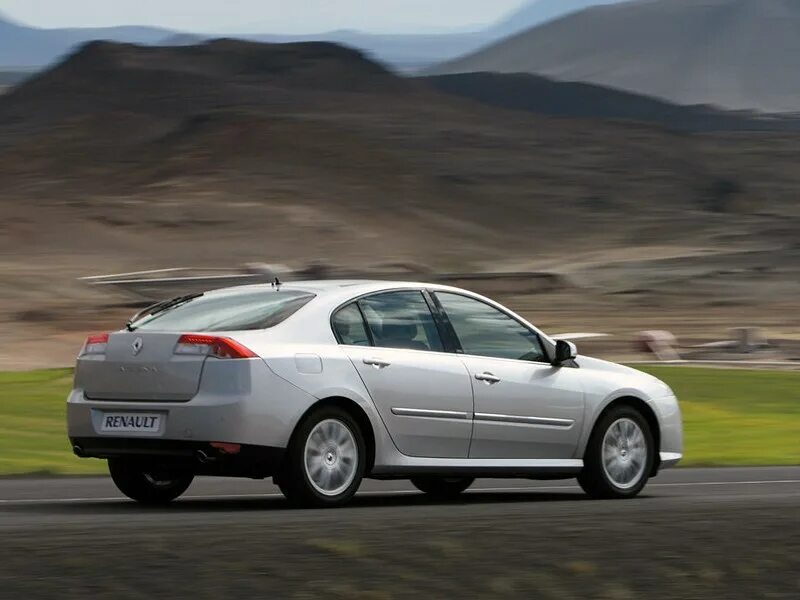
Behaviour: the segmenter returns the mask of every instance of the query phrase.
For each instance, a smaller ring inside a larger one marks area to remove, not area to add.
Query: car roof
[[[457,288],[431,283],[382,280],[312,280],[308,281],[293,281],[280,284],[278,289],[282,291],[302,291],[312,293],[320,297],[329,296],[358,296],[369,293],[395,289],[413,289],[420,288],[457,290]],[[235,292],[255,291],[261,289],[275,290],[274,284],[259,284],[255,285],[241,286],[216,290],[208,293],[221,294]]]
[[[470,291],[450,286],[421,282],[416,282],[381,280],[310,280],[308,281],[295,281],[283,283],[277,288],[272,284],[263,284],[234,287],[211,291],[208,295],[221,295],[259,292],[257,291],[273,292],[277,291],[290,292],[303,292],[315,295],[313,305],[330,311],[358,297],[386,291],[410,289],[428,289],[436,291],[447,291],[469,295],[480,298],[481,296]],[[306,314],[311,307],[304,309]]]
[[[314,291],[319,294],[347,292],[357,295],[374,291],[403,288],[432,288],[441,287],[434,284],[419,282],[412,282],[381,280],[329,280],[325,281],[306,281],[290,282],[282,286],[282,289],[300,289]]]
[[[427,289],[435,291],[445,291],[467,295],[490,304],[503,311],[511,314],[517,319],[536,330],[546,339],[551,340],[548,336],[517,314],[496,302],[477,293],[457,287],[431,283],[387,280],[310,280],[281,283],[276,290],[283,291],[307,292],[317,297],[303,308],[303,314],[320,318],[326,322],[332,312],[356,298],[367,295],[387,291],[409,289]],[[292,340],[313,333],[313,327],[308,327],[304,321],[300,334],[294,327],[292,318],[284,323],[290,328],[278,327],[270,330],[270,335],[275,335],[279,332],[289,333]],[[212,291],[208,294],[220,294],[262,290],[267,291],[276,291],[274,284],[259,284]]]

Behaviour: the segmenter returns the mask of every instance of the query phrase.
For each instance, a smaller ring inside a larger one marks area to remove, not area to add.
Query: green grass
[[[669,384],[679,399],[684,421],[685,453],[684,465],[800,465],[800,372],[787,372],[679,367],[652,367],[644,370]]]
[[[106,472],[101,461],[80,460],[72,454],[66,435],[65,411],[67,395],[71,387],[72,373],[70,369],[28,372],[0,372],[0,474],[52,473],[69,474]]]
[[[684,418],[686,444],[684,465],[777,465],[800,464],[800,373],[672,367],[653,367],[645,370],[666,381],[679,397]],[[53,473],[64,474],[105,473],[102,461],[78,459],[71,454],[65,431],[65,400],[71,384],[71,370],[51,370],[47,371],[0,373],[0,474]]]

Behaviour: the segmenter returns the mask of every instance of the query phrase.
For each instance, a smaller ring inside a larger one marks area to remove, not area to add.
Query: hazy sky
[[[157,25],[189,31],[216,32],[220,31],[309,33],[346,28],[380,31],[442,30],[462,28],[492,22],[522,4],[525,0],[0,0],[0,11],[27,24],[46,27],[75,26],[100,26],[124,24],[140,24]]]

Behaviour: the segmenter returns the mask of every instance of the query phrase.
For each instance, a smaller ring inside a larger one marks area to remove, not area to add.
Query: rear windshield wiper
[[[197,298],[201,297],[205,294],[202,292],[180,296],[172,299],[159,302],[147,307],[135,314],[132,318],[127,321],[125,326],[128,331],[134,331],[136,328],[132,325],[145,316],[152,316],[186,303]]]

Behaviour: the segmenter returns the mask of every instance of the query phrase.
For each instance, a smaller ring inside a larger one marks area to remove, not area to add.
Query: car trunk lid
[[[109,334],[105,354],[83,355],[78,359],[76,370],[76,386],[82,388],[86,397],[95,400],[167,401],[188,401],[196,395],[199,387],[206,355],[174,353],[180,337],[180,333],[125,331]]]

